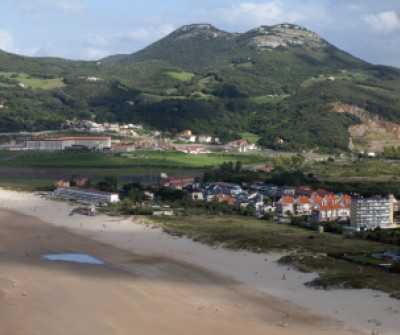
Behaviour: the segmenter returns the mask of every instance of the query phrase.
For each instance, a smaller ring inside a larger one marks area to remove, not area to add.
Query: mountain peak
[[[179,28],[172,33],[176,40],[184,40],[192,38],[200,37],[205,39],[209,39],[221,37],[226,37],[230,34],[216,28],[210,24],[189,24],[191,25],[186,25]]]
[[[284,23],[272,26],[261,26],[251,30],[246,34],[251,36],[251,40],[250,44],[262,49],[271,49],[295,47],[302,47],[307,49],[320,50],[324,49],[330,45],[318,35],[303,27],[297,25]]]

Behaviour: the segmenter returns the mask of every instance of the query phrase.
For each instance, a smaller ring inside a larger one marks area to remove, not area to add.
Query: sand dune
[[[399,334],[400,324],[400,303],[384,294],[377,298],[370,290],[319,291],[304,287],[303,283],[315,277],[315,274],[305,274],[277,265],[278,254],[256,254],[211,248],[184,238],[174,238],[148,226],[126,219],[106,217],[68,216],[73,206],[65,203],[46,200],[32,194],[0,190],[0,238],[0,334],[236,334],[370,334],[374,328],[382,334]],[[85,253],[105,261],[105,265],[94,265],[65,262],[53,262],[39,257],[44,254],[70,253],[71,252]],[[367,321],[371,319],[381,320],[381,327]],[[282,280],[282,273],[286,273],[286,280]]]

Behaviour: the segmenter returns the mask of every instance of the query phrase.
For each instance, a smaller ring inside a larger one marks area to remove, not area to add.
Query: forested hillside
[[[208,24],[184,26],[144,49],[131,55],[117,55],[95,62],[71,61],[55,58],[31,58],[0,52],[0,131],[49,129],[61,126],[66,119],[92,119],[98,121],[143,122],[149,127],[178,131],[189,128],[198,133],[209,133],[225,140],[238,138],[243,131],[259,135],[261,144],[267,147],[291,150],[316,149],[323,151],[337,151],[348,150],[349,138],[348,127],[360,122],[357,117],[343,113],[332,113],[332,102],[340,102],[360,107],[385,120],[400,123],[400,71],[395,68],[371,65],[340,50],[307,29],[291,24],[259,27],[243,34],[234,34],[222,31]]]

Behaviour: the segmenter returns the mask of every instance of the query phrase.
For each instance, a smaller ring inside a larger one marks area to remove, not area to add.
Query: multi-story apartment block
[[[353,198],[351,202],[351,226],[358,228],[363,227],[369,229],[373,229],[379,226],[383,228],[393,226],[394,223],[393,218],[393,197],[391,194],[389,197],[375,198]]]

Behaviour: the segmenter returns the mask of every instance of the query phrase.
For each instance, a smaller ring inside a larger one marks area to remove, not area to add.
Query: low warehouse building
[[[116,202],[120,201],[118,193],[114,193],[104,192],[98,190],[92,189],[82,189],[74,187],[58,187],[54,192],[54,197],[66,200],[74,200],[78,202],[85,203],[95,203]]]
[[[29,150],[45,150],[50,151],[63,150],[77,148],[86,148],[92,150],[102,150],[111,148],[111,137],[107,136],[61,136],[63,137],[49,138],[37,138],[31,139],[26,141],[26,148]]]

